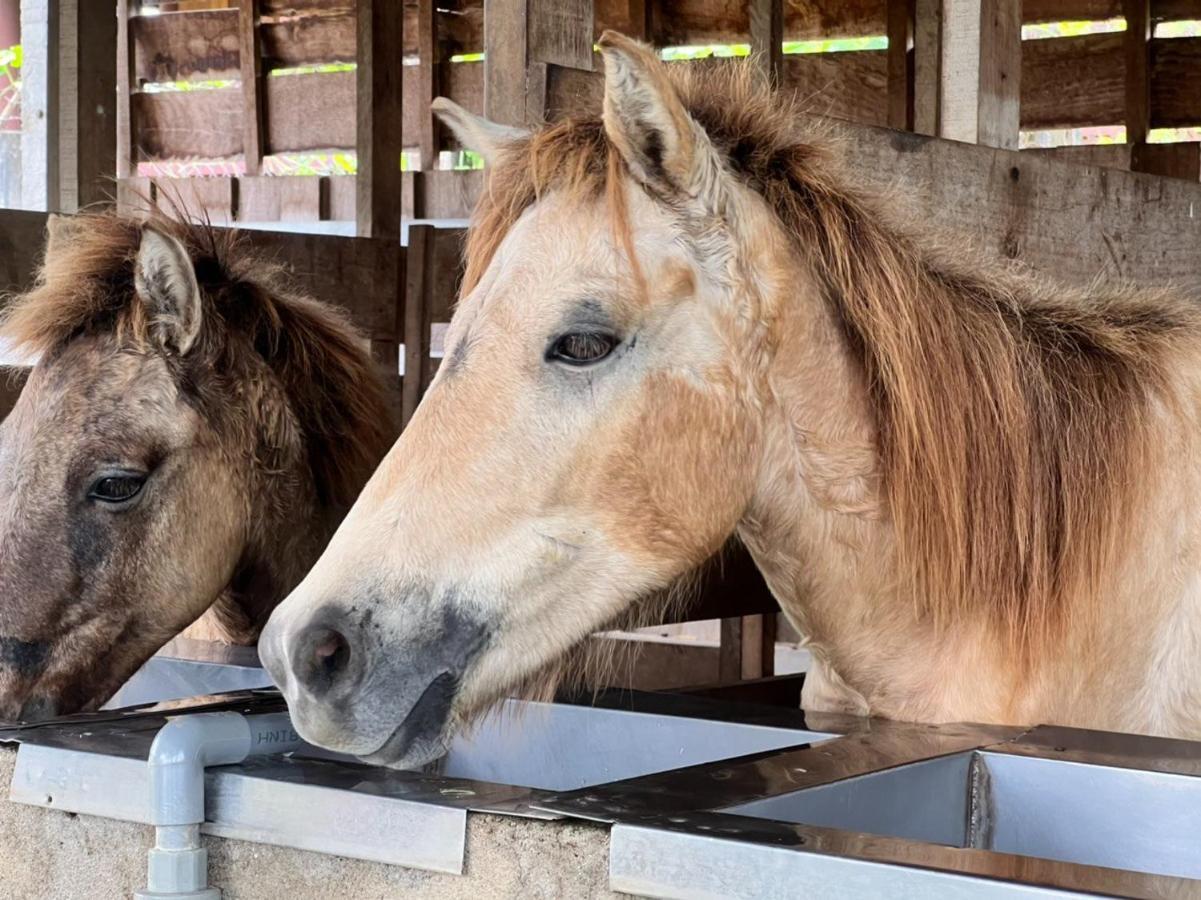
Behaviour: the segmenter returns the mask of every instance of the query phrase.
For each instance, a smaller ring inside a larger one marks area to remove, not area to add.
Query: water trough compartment
[[[722,812],[806,825],[815,825],[871,834],[1166,876],[1201,879],[1201,777],[983,750],[928,760],[727,808]]]

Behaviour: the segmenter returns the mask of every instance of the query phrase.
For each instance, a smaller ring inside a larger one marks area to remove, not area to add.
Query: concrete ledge
[[[304,900],[333,897],[368,898],[403,896],[473,900],[508,898],[617,897],[608,890],[608,827],[580,822],[549,822],[512,817],[471,814],[468,819],[466,871],[463,876],[445,875],[277,847],[205,837],[210,856],[210,881],[225,890],[224,900]],[[16,757],[16,747],[0,746],[0,783],[6,799],[0,800],[0,894],[7,898],[125,898],[144,885],[146,850],[152,843],[151,827],[83,815],[58,812],[9,802],[7,796]]]

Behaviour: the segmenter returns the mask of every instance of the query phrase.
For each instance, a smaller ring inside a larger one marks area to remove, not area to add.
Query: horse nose
[[[293,672],[299,684],[315,697],[348,690],[356,684],[364,668],[362,649],[356,649],[345,632],[327,623],[309,625],[297,637],[293,652],[288,655],[292,661]]]

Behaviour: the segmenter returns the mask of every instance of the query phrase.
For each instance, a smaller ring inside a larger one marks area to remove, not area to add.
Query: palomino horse
[[[8,309],[0,335],[41,355],[14,409],[0,428],[0,718],[34,718],[98,706],[162,644],[208,611],[206,634],[233,642],[252,643],[274,605],[292,589],[316,558],[387,447],[389,419],[382,386],[366,348],[340,314],[289,289],[279,268],[251,255],[241,241],[206,228],[95,215],[52,220],[46,256],[37,286]]]
[[[746,543],[786,614],[808,639],[818,664],[803,694],[806,708],[931,722],[1056,723],[1201,738],[1201,518],[1197,512],[1201,311],[1194,298],[1159,291],[1070,289],[982,262],[899,223],[840,161],[837,143],[745,70],[702,74],[664,65],[643,45],[607,34],[603,117],[565,121],[524,136],[441,103],[443,118],[491,164],[467,249],[465,289],[448,334],[446,361],[419,410],[310,574],[273,615],[260,645],[306,739],[388,763],[408,766],[436,754],[456,728],[644,597],[672,583],[736,534]]]

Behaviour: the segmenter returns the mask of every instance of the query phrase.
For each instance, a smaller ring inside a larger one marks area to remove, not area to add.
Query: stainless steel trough
[[[370,767],[314,749],[208,770],[205,831],[213,834],[448,872],[462,872],[467,811],[546,817],[572,816],[610,824],[610,886],[650,896],[995,897],[1078,896],[1201,897],[1201,744],[1054,728],[928,727],[849,718],[823,719],[821,731],[810,729],[801,711],[726,705],[681,697],[627,694],[601,696],[600,706],[509,702],[454,745],[446,758],[426,772],[404,772]],[[284,708],[275,692],[255,691],[213,701],[192,700],[138,713],[115,711],[39,727],[0,730],[0,739],[22,741],[11,793],[18,802],[137,821],[147,820],[146,752],[165,715],[223,707],[254,713]],[[248,657],[226,659],[176,644],[182,659],[157,658],[127,688],[126,698],[155,699],[261,684],[264,676]]]

